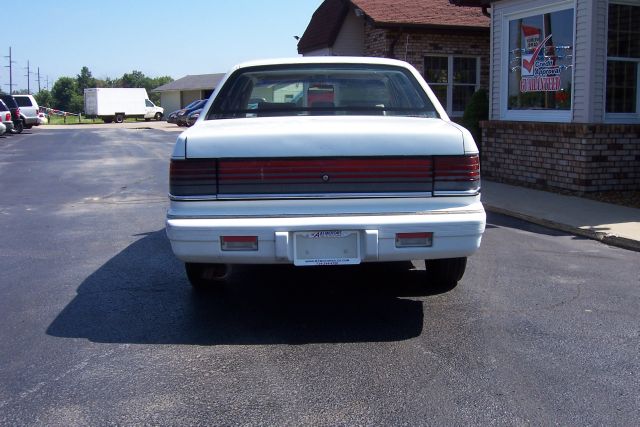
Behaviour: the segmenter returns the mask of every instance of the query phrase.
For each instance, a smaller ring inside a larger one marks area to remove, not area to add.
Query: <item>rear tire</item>
[[[203,291],[219,289],[221,288],[229,273],[229,266],[222,264],[185,263],[185,270],[190,283],[194,290]]]
[[[23,132],[24,126],[22,120],[17,121],[19,122],[14,122],[14,127],[11,131],[12,134],[19,134]]]
[[[456,287],[457,284],[464,274],[466,267],[467,257],[461,258],[439,259],[429,260],[425,260],[425,266],[430,282],[443,289],[444,290],[450,290]]]
[[[115,122],[118,123],[123,123],[124,119],[124,115],[122,114],[117,114],[115,117]]]

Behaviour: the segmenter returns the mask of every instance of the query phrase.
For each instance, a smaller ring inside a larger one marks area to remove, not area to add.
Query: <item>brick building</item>
[[[518,183],[544,188],[566,189],[579,193],[615,190],[640,190],[640,0],[540,0],[533,2],[526,0],[450,0],[457,4],[484,11],[491,16],[492,37],[489,120],[483,124],[482,155],[483,175],[499,181]]]
[[[409,62],[423,74],[451,117],[460,117],[472,94],[481,87],[489,88],[489,75],[490,19],[477,8],[461,8],[450,4],[448,0],[325,0],[315,12],[298,44],[298,52],[304,56],[325,55],[375,56],[399,59]]]

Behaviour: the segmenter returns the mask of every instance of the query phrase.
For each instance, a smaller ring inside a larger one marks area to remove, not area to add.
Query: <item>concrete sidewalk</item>
[[[483,179],[481,198],[486,210],[511,216],[556,229],[598,240],[608,244],[640,252],[640,210],[612,204],[604,203],[583,198],[536,190],[494,182]]]

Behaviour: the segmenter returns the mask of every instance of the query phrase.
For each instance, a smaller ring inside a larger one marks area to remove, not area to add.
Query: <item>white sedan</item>
[[[319,57],[253,62],[236,66],[223,79],[201,113],[196,125],[178,136],[170,163],[170,203],[165,228],[175,256],[185,262],[188,279],[195,288],[206,287],[227,277],[230,265],[290,263],[299,266],[338,265],[423,259],[432,282],[454,287],[465,271],[467,257],[478,250],[487,220],[480,199],[480,174],[478,149],[469,131],[452,122],[417,70],[405,62],[378,58]]]

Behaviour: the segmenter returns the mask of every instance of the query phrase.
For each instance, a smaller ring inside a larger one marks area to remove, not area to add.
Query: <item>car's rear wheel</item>
[[[15,134],[19,134],[23,132],[24,126],[22,120],[18,120],[20,121],[14,122],[14,127],[11,131],[11,133]]]
[[[186,273],[190,283],[195,290],[213,290],[221,287],[230,272],[230,267],[225,264],[186,263],[185,264]]]
[[[446,290],[452,290],[463,276],[466,268],[467,258],[463,257],[461,258],[440,259],[428,260],[425,261],[425,267],[431,283]]]

